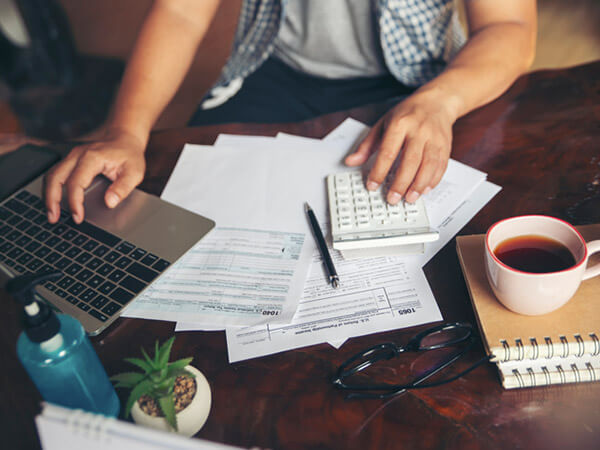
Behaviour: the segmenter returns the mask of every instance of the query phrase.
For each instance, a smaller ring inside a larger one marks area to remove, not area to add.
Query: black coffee
[[[568,248],[561,243],[553,239],[536,235],[525,235],[507,239],[502,242],[495,248],[494,253],[498,259],[508,266],[521,271],[533,273],[547,273],[561,271],[570,268],[576,264],[576,260]]]

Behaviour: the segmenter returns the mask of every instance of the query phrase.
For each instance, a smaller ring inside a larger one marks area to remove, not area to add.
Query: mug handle
[[[588,267],[585,271],[583,275],[582,280],[586,280],[595,276],[600,275],[600,263],[597,263],[591,267]],[[588,251],[589,257],[588,255],[588,260],[590,255],[600,251],[600,240],[596,240],[590,242],[586,244]]]

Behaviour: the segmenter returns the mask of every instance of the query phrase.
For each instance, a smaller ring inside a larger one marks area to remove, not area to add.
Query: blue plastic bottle
[[[46,401],[67,407],[79,409],[114,417],[119,413],[120,403],[113,387],[98,357],[90,343],[81,324],[71,316],[55,313],[46,304],[35,299],[33,288],[39,283],[57,277],[57,273],[38,275],[34,274],[20,276],[9,281],[6,288],[18,302],[24,305],[25,313],[25,329],[17,341],[17,354],[32,380]]]

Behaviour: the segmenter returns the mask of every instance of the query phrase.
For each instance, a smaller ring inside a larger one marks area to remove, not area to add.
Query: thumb
[[[381,126],[378,122],[370,131],[353,153],[352,153],[345,158],[345,164],[349,166],[356,166],[364,164],[368,159],[370,155],[376,151],[376,146],[379,141],[381,133]]]
[[[133,191],[133,190],[143,179],[143,170],[137,170],[130,167],[125,167],[114,182],[110,185],[105,194],[105,203],[110,208],[114,208]]]

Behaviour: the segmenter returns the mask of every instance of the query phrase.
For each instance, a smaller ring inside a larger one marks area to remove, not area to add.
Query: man
[[[373,190],[382,184],[397,158],[399,163],[386,195],[388,203],[395,204],[402,199],[412,202],[438,184],[445,170],[450,155],[453,123],[461,116],[499,96],[533,61],[536,30],[536,0],[465,0],[469,37],[464,44],[457,30],[452,0],[244,0],[233,50],[213,93],[232,97],[211,112],[233,122],[250,109],[253,118],[269,117],[275,107],[293,117],[303,117],[302,107],[316,115],[336,106],[346,106],[338,97],[377,100],[393,78],[390,92],[393,97],[411,92],[380,119],[354,153],[346,157],[346,164],[353,166],[364,164],[372,153],[376,154],[375,162],[367,177],[367,188]],[[58,220],[63,184],[67,187],[69,205],[75,222],[82,222],[84,191],[96,175],[102,173],[113,181],[105,195],[106,206],[115,207],[143,178],[145,167],[144,152],[152,126],[181,83],[221,0],[157,0],[145,21],[128,64],[113,110],[101,140],[76,148],[47,175],[46,204],[50,223]],[[318,99],[294,98],[292,86],[288,96],[256,95],[253,90],[275,85],[268,80],[274,76],[321,86],[350,82],[349,94],[333,98],[324,105]],[[212,115],[209,109],[199,111],[193,118],[193,123],[207,123]],[[325,30],[323,43],[310,41],[316,30]],[[271,98],[258,113],[254,111],[258,99]],[[340,38],[327,40],[340,26],[343,31]],[[347,43],[354,43],[357,51],[348,53]],[[204,106],[214,106],[218,101],[208,98]],[[352,65],[355,58],[364,59],[360,64]],[[339,23],[341,15],[348,18]]]

